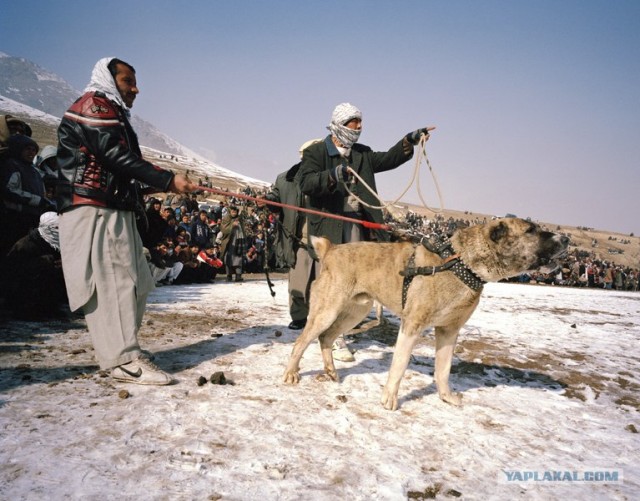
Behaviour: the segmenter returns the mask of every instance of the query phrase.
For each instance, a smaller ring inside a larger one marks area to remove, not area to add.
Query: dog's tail
[[[323,237],[310,236],[311,243],[318,258],[322,261],[330,248],[332,247],[332,243],[327,238]]]

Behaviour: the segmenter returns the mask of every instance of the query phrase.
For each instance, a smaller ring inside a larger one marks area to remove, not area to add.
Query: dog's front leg
[[[456,343],[459,330],[457,327],[436,327],[435,331],[436,339],[435,372],[435,381],[439,396],[443,401],[460,407],[462,396],[458,393],[451,392],[449,385],[449,378],[454,350]]]
[[[381,402],[385,409],[390,410],[396,410],[398,406],[398,392],[400,383],[408,365],[413,347],[417,341],[421,330],[416,325],[410,326],[404,319],[401,323],[390,370],[387,382],[383,390]]]

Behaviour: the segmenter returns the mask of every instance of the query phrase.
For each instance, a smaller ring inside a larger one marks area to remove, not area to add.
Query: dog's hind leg
[[[289,361],[283,377],[283,381],[288,384],[296,384],[300,381],[299,370],[299,363],[305,351],[311,342],[325,334],[327,330],[331,329],[337,320],[335,315],[315,315],[313,309],[309,316],[308,321],[303,331],[295,341]]]
[[[452,363],[453,354],[459,331],[458,327],[436,327],[435,331],[436,341],[435,370],[435,381],[440,398],[445,402],[458,406],[461,405],[461,394],[451,392],[448,382]]]
[[[337,382],[339,380],[335,366],[333,356],[333,343],[339,336],[352,328],[360,322],[368,314],[371,309],[371,301],[367,299],[364,303],[359,301],[351,304],[343,310],[331,327],[324,332],[319,336],[319,340],[321,348],[325,372],[325,376],[331,380]]]
[[[402,320],[399,331],[388,379],[383,391],[381,402],[385,409],[390,410],[396,410],[398,406],[398,394],[399,386],[408,365],[413,348],[419,338],[419,335],[423,329],[417,324]]]
[[[374,304],[376,311],[377,326],[382,326],[387,325],[390,323],[389,322],[386,318],[383,313],[383,305],[380,303],[376,301]]]

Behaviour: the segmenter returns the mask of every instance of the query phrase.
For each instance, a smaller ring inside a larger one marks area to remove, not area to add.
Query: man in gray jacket
[[[372,190],[376,192],[375,174],[397,168],[413,157],[413,148],[423,135],[429,138],[429,132],[436,127],[427,127],[408,133],[386,152],[374,152],[370,147],[357,143],[362,129],[362,112],[350,103],[341,103],[334,109],[328,129],[330,133],[323,141],[312,145],[304,151],[298,177],[301,192],[308,196],[309,207],[314,210],[377,223],[383,223],[383,211],[369,206],[380,206],[379,200],[353,177],[352,172],[356,172]],[[310,213],[308,219],[308,235],[327,237],[334,244],[365,240],[388,241],[390,236],[381,230],[367,231],[360,225]],[[348,354],[343,338],[339,338],[337,347],[334,346],[334,358],[345,361],[354,360]]]
[[[290,315],[292,320],[288,327],[293,330],[298,330],[305,327],[309,309],[309,296],[311,284],[315,277],[314,263],[306,248],[306,236],[304,230],[306,219],[304,213],[290,208],[280,208],[280,224],[276,225],[275,240],[274,244],[276,265],[285,268],[289,268],[288,286]],[[297,163],[287,171],[279,174],[271,190],[265,197],[265,199],[297,207],[305,207],[304,197],[295,179],[301,164]],[[305,148],[323,140],[315,139],[304,143],[299,150],[301,157]],[[274,208],[271,212],[278,212]]]

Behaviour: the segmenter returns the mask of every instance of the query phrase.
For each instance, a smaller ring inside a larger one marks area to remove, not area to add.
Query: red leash
[[[361,225],[369,229],[388,231],[392,231],[391,227],[387,225],[378,223],[351,218],[345,216],[337,215],[325,212],[272,201],[265,199],[250,196],[246,195],[228,192],[217,188],[210,188],[199,186],[198,190],[206,191],[227,197],[233,197],[241,199],[253,201],[257,203],[262,203],[282,208],[292,209],[297,211],[321,216]]]

